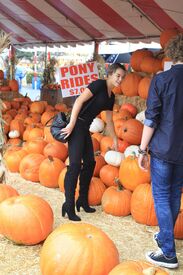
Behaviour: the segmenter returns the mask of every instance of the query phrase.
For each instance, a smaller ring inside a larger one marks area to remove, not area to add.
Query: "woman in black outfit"
[[[95,209],[90,207],[88,203],[88,194],[89,186],[95,166],[95,161],[92,141],[89,129],[90,125],[93,120],[101,111],[106,110],[106,120],[108,129],[111,136],[114,140],[114,149],[117,150],[117,139],[114,128],[112,117],[112,113],[115,97],[111,90],[115,87],[119,86],[125,74],[125,67],[118,63],[115,63],[108,67],[108,76],[106,80],[99,79],[89,84],[82,94],[76,99],[72,109],[70,121],[66,128],[62,129],[62,133],[67,135],[66,137],[70,136],[68,142],[69,164],[65,178],[64,184],[65,192],[65,197],[66,199],[62,207],[62,216],[68,215],[69,219],[75,221],[81,221],[80,217],[75,214],[75,192],[78,176],[80,185],[79,192],[79,197],[76,203],[77,210],[79,213],[81,207],[88,213],[92,213],[96,211]]]

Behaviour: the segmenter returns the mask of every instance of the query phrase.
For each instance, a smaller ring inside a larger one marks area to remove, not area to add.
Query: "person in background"
[[[183,129],[182,125],[183,121],[183,34],[181,34],[169,42],[165,49],[166,56],[171,58],[173,62],[171,69],[158,74],[152,79],[147,100],[147,108],[145,114],[145,119],[141,143],[139,147],[139,156],[138,161],[139,165],[142,169],[146,169],[148,165],[147,147],[150,154],[150,164],[152,183],[152,190],[157,218],[159,227],[159,232],[155,233],[153,237],[159,248],[156,252],[147,252],[146,257],[149,262],[168,268],[178,268],[178,263],[175,246],[174,233],[174,226],[179,212],[181,200],[181,190],[183,186]]]
[[[117,62],[108,67],[108,75],[107,80],[99,79],[90,83],[81,95],[76,100],[73,106],[69,124],[62,131],[66,139],[69,135],[68,143],[69,163],[65,177],[64,185],[65,191],[65,201],[62,207],[62,217],[67,213],[69,220],[80,221],[80,217],[75,212],[75,193],[78,177],[79,175],[79,182],[80,186],[79,191],[79,197],[76,203],[77,211],[80,211],[80,207],[82,207],[86,213],[92,213],[96,211],[95,209],[90,207],[88,203],[88,196],[89,186],[95,166],[95,161],[92,141],[89,129],[90,125],[93,120],[101,111],[106,110],[106,119],[109,132],[114,141],[114,147],[117,151],[117,139],[114,128],[112,117],[112,113],[115,97],[111,90],[116,86],[119,86],[125,74],[125,67]]]

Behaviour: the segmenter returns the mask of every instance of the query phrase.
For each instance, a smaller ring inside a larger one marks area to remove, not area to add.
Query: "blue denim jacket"
[[[147,102],[147,108],[145,112],[145,120],[144,124],[150,127],[155,128],[155,130],[149,145],[149,149],[152,154],[161,159],[171,162],[183,165],[183,64],[176,64],[169,70],[158,74],[152,79],[149,91]]]

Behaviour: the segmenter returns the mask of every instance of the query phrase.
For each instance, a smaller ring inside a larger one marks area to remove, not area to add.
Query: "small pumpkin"
[[[92,133],[98,132],[102,132],[104,129],[104,127],[105,125],[103,120],[97,117],[92,121],[92,122],[90,126],[89,131]]]
[[[140,154],[138,153],[139,147],[137,145],[131,145],[129,146],[125,149],[124,154],[125,158],[129,156],[135,156],[133,155],[137,156]]]
[[[18,138],[20,135],[19,131],[17,130],[11,130],[8,134],[9,138]]]
[[[120,177],[119,176],[119,168],[108,164],[104,165],[101,169],[99,174],[100,178],[104,184],[108,187],[110,186],[114,186],[116,185],[115,182],[116,178]]]
[[[114,166],[119,167],[121,163],[124,158],[124,154],[113,150],[110,150],[106,152],[104,158],[107,163]]]

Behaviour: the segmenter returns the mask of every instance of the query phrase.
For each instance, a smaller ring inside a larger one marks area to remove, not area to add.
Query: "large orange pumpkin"
[[[58,184],[58,180],[60,173],[63,169],[65,166],[65,165],[60,159],[51,157],[52,156],[47,156],[49,157],[42,161],[39,168],[39,180],[41,185],[48,187],[54,188],[59,186]]]
[[[135,71],[140,72],[141,70],[140,65],[144,57],[149,56],[153,56],[153,53],[151,51],[143,49],[139,49],[139,50],[134,51],[131,56],[130,62],[131,66]]]
[[[93,173],[93,177],[94,175],[95,177],[99,176],[100,171],[102,167],[106,164],[104,157],[99,153],[98,153],[96,154],[95,155],[95,162],[96,160],[95,168]]]
[[[119,177],[120,181],[125,188],[130,190],[133,191],[139,184],[144,183],[150,183],[150,170],[145,171],[140,168],[138,164],[138,158],[135,156],[129,156],[125,158],[121,163],[119,171]]]
[[[121,88],[124,95],[131,97],[139,95],[138,94],[138,85],[139,83],[142,78],[139,74],[135,73],[128,73],[123,80],[121,84]]]
[[[110,275],[143,275],[147,274],[152,275],[150,274],[157,275],[169,275],[169,273],[159,267],[155,266],[152,264],[145,261],[139,261],[141,260],[136,261],[130,260],[129,261],[125,261],[116,266],[109,274]]]
[[[33,153],[25,156],[21,161],[19,167],[20,175],[25,179],[30,181],[37,182],[39,181],[39,168],[41,163],[45,158],[46,157],[41,154]]]
[[[141,141],[142,133],[143,129],[143,125],[139,120],[135,119],[130,119],[126,121],[125,122],[122,127],[122,129],[121,138],[131,144],[135,145],[139,145]]]
[[[153,201],[151,185],[148,183],[144,183],[146,184],[141,184],[137,186],[133,192],[131,200],[131,214],[135,221],[142,224],[153,226],[158,225],[158,223],[155,212],[154,205],[154,201]]]
[[[161,32],[160,37],[160,44],[163,49],[170,40],[171,39],[178,35],[179,34],[179,30],[175,29],[165,29],[165,30]]]
[[[131,198],[132,192],[126,189],[124,189],[118,182],[118,185],[116,186],[112,186],[106,189],[102,197],[102,208],[105,213],[110,214],[114,216],[126,216],[130,214]]]
[[[17,196],[19,195],[18,191],[11,186],[6,184],[0,184],[0,203],[8,198],[13,196]]]
[[[1,219],[0,228],[0,233],[9,239],[18,244],[33,245],[45,240],[52,230],[53,224],[53,212],[49,204],[43,199],[37,196],[33,195],[20,195],[22,196],[17,196],[9,198],[4,201],[0,204],[0,215]]]
[[[40,258],[41,273],[45,275],[62,274],[98,275],[97,274],[103,275],[107,275],[119,262],[119,256],[118,251],[115,245],[111,239],[100,229],[90,224],[84,223],[68,223],[60,226],[55,230],[51,233],[44,243],[41,253]]]
[[[45,146],[43,151],[45,156],[47,157],[50,156],[58,158],[62,160],[63,161],[65,161],[68,155],[68,150],[66,146],[62,143],[55,140],[54,142],[50,143],[49,143]]]

